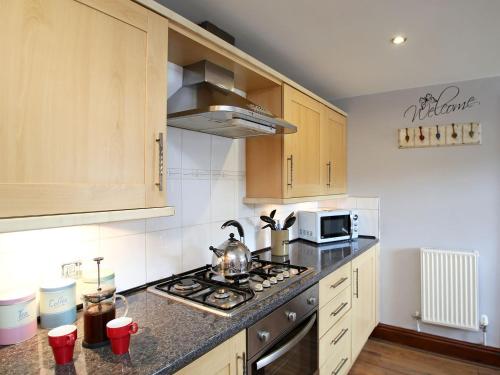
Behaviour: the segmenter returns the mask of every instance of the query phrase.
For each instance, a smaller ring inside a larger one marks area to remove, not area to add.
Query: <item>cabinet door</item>
[[[351,312],[352,316],[352,355],[353,361],[357,357],[374,328],[376,324],[377,315],[376,300],[376,247],[373,247],[352,261],[352,284],[352,308]]]
[[[243,369],[246,364],[246,335],[245,331],[241,331],[240,333],[213,349],[198,359],[176,373],[176,375],[196,375],[200,374],[209,375],[240,375],[244,373]]]
[[[130,1],[66,0],[37,1],[33,0],[4,0],[0,7],[0,123],[0,217],[10,217],[165,206],[165,193],[158,191],[160,169],[158,134],[162,131],[165,143],[166,111],[167,20]]]
[[[321,183],[320,148],[320,129],[322,125],[324,116],[323,105],[297,90],[285,84],[284,89],[283,103],[284,107],[284,119],[297,126],[298,130],[296,133],[284,136],[284,152],[283,169],[285,172],[284,185],[284,197],[287,198],[320,195],[322,190]]]
[[[325,123],[321,130],[321,160],[322,182],[323,194],[342,194],[347,192],[347,169],[346,126],[346,117],[330,109],[325,107]]]

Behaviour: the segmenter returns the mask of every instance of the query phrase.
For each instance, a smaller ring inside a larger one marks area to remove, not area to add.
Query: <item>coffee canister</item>
[[[22,290],[10,290],[0,291],[0,345],[7,345],[19,343],[33,337],[37,331],[36,293],[32,290],[20,289]]]
[[[76,282],[72,279],[60,279],[42,283],[39,288],[40,296],[40,324],[42,328],[54,328],[63,325],[73,324],[76,320]]]

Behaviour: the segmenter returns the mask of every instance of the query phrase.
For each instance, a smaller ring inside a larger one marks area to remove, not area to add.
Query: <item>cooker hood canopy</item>
[[[234,88],[234,73],[206,60],[198,62],[184,67],[183,78],[183,86],[168,99],[168,119],[167,124],[171,126],[231,138],[243,138],[253,136],[296,133],[297,127],[275,116],[264,108],[235,93]]]

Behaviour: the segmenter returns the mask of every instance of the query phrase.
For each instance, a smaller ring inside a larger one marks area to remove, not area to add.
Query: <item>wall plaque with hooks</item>
[[[467,123],[453,123],[445,125],[437,125],[425,127],[421,126],[412,128],[402,128],[398,129],[399,139],[399,148],[433,147],[438,146],[469,145],[476,145],[481,144],[481,124],[476,122],[471,122]]]

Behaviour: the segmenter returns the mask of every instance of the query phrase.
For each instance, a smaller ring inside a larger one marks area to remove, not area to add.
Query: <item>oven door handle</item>
[[[281,346],[276,350],[262,358],[256,362],[256,368],[257,370],[261,369],[269,364],[273,362],[286,353],[308,334],[313,327],[316,320],[316,312],[310,319],[303,329],[287,342]]]

